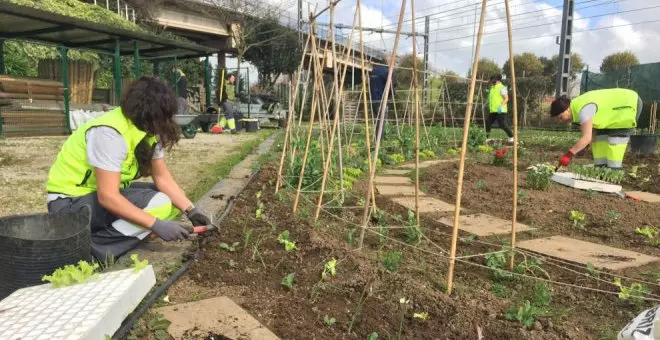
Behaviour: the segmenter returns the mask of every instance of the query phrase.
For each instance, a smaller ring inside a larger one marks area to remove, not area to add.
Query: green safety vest
[[[615,88],[617,89],[608,89],[589,91],[571,100],[570,106],[573,120],[574,123],[580,123],[579,114],[583,107],[589,104],[597,104],[597,111],[592,119],[593,129],[620,129],[635,128],[637,125],[637,109],[639,96],[634,90]]]
[[[85,124],[76,130],[65,142],[49,172],[47,184],[47,193],[55,193],[75,197],[83,196],[97,191],[97,184],[93,167],[87,163],[86,133],[91,127],[108,126],[119,132],[126,142],[128,152],[127,157],[122,163],[121,172],[121,189],[129,186],[131,181],[139,177],[138,162],[133,152],[141,141],[147,136],[146,132],[140,130],[128,119],[124,115],[119,107]],[[158,140],[154,137],[149,137],[148,141],[152,147]]]
[[[504,102],[504,98],[499,91],[503,88],[506,88],[505,85],[500,82],[492,86],[489,92],[489,112],[493,113],[497,113],[500,105]],[[508,109],[506,104],[502,108],[502,113],[507,113]]]
[[[236,98],[235,93],[235,84],[231,84],[227,83],[225,85],[225,89],[227,97],[227,100],[231,102],[235,102]]]

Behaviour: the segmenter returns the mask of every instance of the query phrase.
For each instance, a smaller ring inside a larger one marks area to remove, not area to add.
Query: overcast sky
[[[660,0],[575,0],[574,40],[573,51],[581,54],[592,70],[597,71],[603,58],[610,53],[629,49],[636,53],[642,63],[654,62],[660,59],[654,50],[660,43],[660,22],[647,22],[660,19]],[[416,25],[416,31],[424,31],[424,16],[430,16],[429,60],[432,67],[437,70],[451,70],[463,75],[467,73],[472,59],[475,24],[475,15],[480,13],[481,0],[416,0],[415,16],[419,18]],[[559,46],[554,42],[561,28],[562,0],[510,0],[512,18],[514,53],[530,52],[549,57],[558,53]],[[486,10],[485,32],[480,56],[493,59],[500,65],[508,58],[508,54],[505,13],[503,0],[489,0]],[[396,0],[367,0],[362,2],[363,27],[396,29],[401,2]],[[356,0],[341,0],[336,11],[336,21],[351,26],[356,5]],[[375,48],[391,50],[394,43],[393,35],[369,34],[364,36]],[[284,8],[295,15],[297,0],[266,0],[271,3]],[[412,38],[404,37],[400,41],[399,55],[412,52]],[[412,31],[410,2],[408,1],[403,31]],[[304,1],[305,6],[321,8],[328,5],[326,1]],[[423,47],[423,41],[420,37],[417,42],[420,55]],[[327,14],[317,20],[324,22],[329,20]],[[344,30],[347,36],[351,30]]]

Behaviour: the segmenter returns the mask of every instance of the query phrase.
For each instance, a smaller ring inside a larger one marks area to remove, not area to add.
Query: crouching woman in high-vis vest
[[[120,107],[106,113],[80,127],[67,139],[50,170],[47,184],[49,212],[78,212],[85,205],[90,207],[92,212],[91,223],[92,253],[98,260],[103,261],[121,256],[135,247],[152,232],[164,240],[169,241],[184,240],[188,235],[186,228],[174,220],[180,211],[184,212],[194,225],[206,225],[212,222],[194,206],[174,180],[169,171],[164,160],[164,150],[168,150],[178,142],[179,130],[172,117],[177,111],[177,98],[171,89],[161,80],[151,77],[143,77],[130,85],[121,100]],[[148,176],[153,177],[153,183],[137,183],[132,180]]]
[[[621,170],[624,156],[630,137],[633,133],[642,110],[643,104],[638,94],[631,90],[618,88],[589,91],[571,100],[564,96],[555,99],[551,105],[550,115],[564,121],[569,121],[580,124],[582,137],[578,141],[568,152],[561,157],[559,164],[563,166],[569,165],[574,155],[582,150],[591,143],[592,152],[595,166],[608,167],[615,170]]]

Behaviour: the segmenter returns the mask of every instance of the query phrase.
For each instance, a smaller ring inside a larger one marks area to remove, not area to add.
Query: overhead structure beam
[[[365,32],[381,33],[390,34],[397,34],[396,30],[391,30],[379,28],[374,28],[364,27],[361,29]],[[409,32],[405,32],[401,31],[400,35],[408,36],[427,37],[427,33],[415,32],[416,33]],[[338,24],[333,24],[334,27],[338,29],[350,29],[354,28],[350,25],[340,24],[336,23]],[[323,23],[315,22],[316,25],[323,26],[329,26],[329,23]]]

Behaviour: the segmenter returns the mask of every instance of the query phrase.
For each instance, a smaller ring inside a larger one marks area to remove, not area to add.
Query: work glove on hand
[[[194,208],[187,212],[186,215],[191,222],[192,222],[193,226],[203,226],[212,224],[210,218],[203,214],[199,208],[195,207]]]
[[[560,159],[559,165],[562,166],[568,166],[570,163],[574,155],[574,153],[569,150],[566,154],[563,155]]]
[[[151,228],[153,232],[157,234],[161,238],[166,241],[184,240],[189,237],[189,232],[179,223],[175,221],[166,221],[157,219]]]
[[[498,113],[502,114],[501,113],[503,112],[503,108],[502,105],[499,105],[498,108]]]

